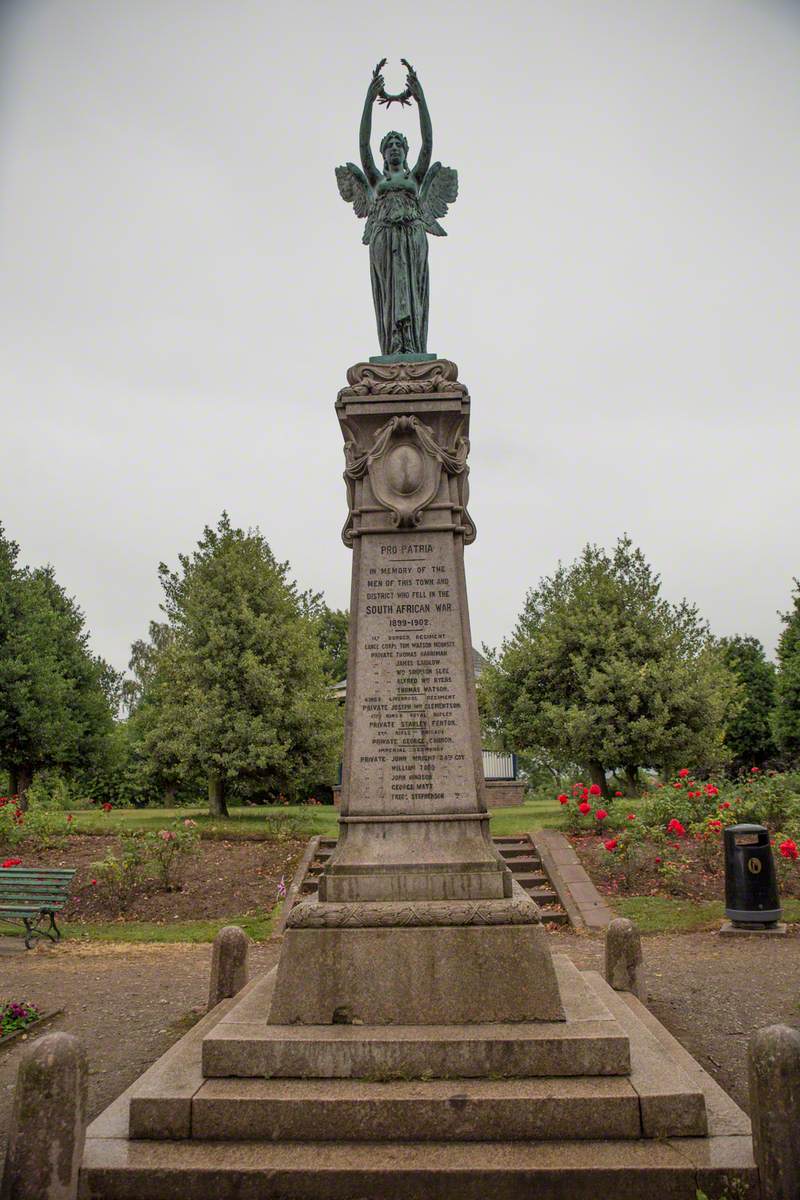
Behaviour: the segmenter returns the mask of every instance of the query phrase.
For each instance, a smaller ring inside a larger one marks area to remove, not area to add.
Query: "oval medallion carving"
[[[424,465],[422,455],[418,449],[412,445],[405,443],[394,447],[386,457],[386,479],[392,489],[402,495],[410,495],[419,489],[423,482],[424,476]]]

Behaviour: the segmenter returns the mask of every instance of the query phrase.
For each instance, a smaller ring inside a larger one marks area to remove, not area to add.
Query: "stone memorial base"
[[[565,957],[552,959],[566,1020],[475,1025],[368,1025],[278,1026],[266,1022],[277,971],[256,979],[235,999],[221,1002],[89,1127],[78,1195],[84,1200],[302,1200],[531,1200],[694,1200],[698,1187],[713,1197],[740,1179],[750,1200],[758,1198],[749,1119],[633,995],[613,992],[595,972],[579,972]]]
[[[497,1021],[563,1020],[563,1011],[544,929],[538,924],[407,926],[363,928],[288,928],[285,932],[276,988],[267,1019],[274,1025],[380,1024],[461,1024]],[[304,905],[313,921],[315,907],[323,919],[332,906]],[[428,919],[436,919],[436,904],[426,906]],[[399,923],[402,914],[392,909]]]

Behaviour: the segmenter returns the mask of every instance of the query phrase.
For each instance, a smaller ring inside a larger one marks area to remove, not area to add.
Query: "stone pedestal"
[[[464,568],[464,546],[476,538],[468,509],[469,398],[452,362],[421,363],[360,364],[352,369],[335,405],[345,444],[348,513],[342,540],[353,550],[348,677],[339,842],[320,879],[317,899],[296,905],[289,918],[269,1021],[280,1024],[358,1020],[368,1024],[564,1020],[563,1011],[536,904],[513,884],[511,873],[490,840]],[[502,986],[513,965],[522,972],[525,988]]]
[[[320,881],[321,902],[503,899],[511,896],[511,874],[491,845],[488,829],[463,559],[464,545],[476,537],[467,509],[469,399],[452,363],[363,365],[349,371],[350,386],[339,394],[337,413],[344,437],[349,508],[343,539],[353,550],[349,660],[339,845]]]

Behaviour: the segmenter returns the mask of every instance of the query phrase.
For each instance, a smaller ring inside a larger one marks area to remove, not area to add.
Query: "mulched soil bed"
[[[104,858],[108,851],[118,854],[120,847],[118,837],[72,835],[57,849],[29,851],[22,847],[14,851],[25,867],[76,868],[69,903],[61,918],[67,922],[114,920],[122,915],[128,920],[161,921],[210,919],[262,914],[271,910],[276,902],[279,881],[283,877],[288,886],[305,847],[305,841],[200,841],[197,853],[180,861],[177,873],[177,890],[166,892],[158,890],[154,881],[148,881],[134,897],[123,914],[105,886],[90,882],[97,876],[92,864]]]

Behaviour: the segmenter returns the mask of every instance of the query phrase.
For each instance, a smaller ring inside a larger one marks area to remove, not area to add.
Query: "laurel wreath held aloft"
[[[410,105],[413,94],[409,85],[402,93],[394,94],[390,94],[386,92],[384,87],[382,86],[377,96],[378,103],[387,107],[396,102],[403,106]],[[401,62],[405,67],[410,75],[416,79],[416,72],[409,62],[405,58],[401,58]],[[373,72],[373,79],[377,78],[387,61],[386,57],[378,63]]]

